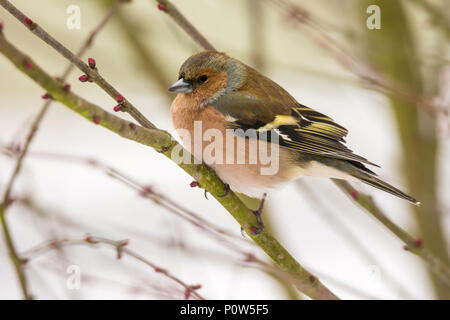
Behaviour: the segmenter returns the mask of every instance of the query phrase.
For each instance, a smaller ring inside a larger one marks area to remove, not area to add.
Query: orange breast
[[[214,169],[221,179],[230,185],[233,189],[252,196],[260,197],[266,189],[275,187],[294,178],[298,175],[298,169],[295,165],[292,153],[286,150],[263,141],[236,136],[230,129],[226,129],[227,122],[225,116],[211,106],[203,108],[190,95],[178,95],[171,107],[171,112],[173,123],[184,145],[195,157]],[[261,152],[267,153],[261,158]]]

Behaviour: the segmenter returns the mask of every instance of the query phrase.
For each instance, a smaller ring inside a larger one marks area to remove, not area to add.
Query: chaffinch
[[[179,71],[179,79],[168,90],[178,93],[171,106],[171,114],[174,126],[179,133],[183,144],[197,159],[201,159],[215,170],[218,176],[234,190],[255,197],[264,196],[266,191],[301,176],[317,176],[360,181],[416,204],[417,200],[396,188],[381,180],[366,165],[376,165],[356,154],[346,147],[344,138],[348,131],[327,116],[297,102],[287,91],[271,80],[238,60],[216,51],[205,51],[193,55],[184,62]],[[279,162],[272,173],[267,173],[271,164],[264,163],[260,150],[267,150],[277,155],[273,160]],[[204,161],[206,152],[214,161]],[[252,149],[252,144],[257,141],[257,147]]]

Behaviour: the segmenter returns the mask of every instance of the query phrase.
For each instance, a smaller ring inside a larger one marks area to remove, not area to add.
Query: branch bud
[[[86,82],[90,79],[89,78],[87,75],[83,75],[78,78],[80,82]]]
[[[91,58],[88,58],[88,63],[90,68],[95,69],[96,65],[96,63],[95,59]]]

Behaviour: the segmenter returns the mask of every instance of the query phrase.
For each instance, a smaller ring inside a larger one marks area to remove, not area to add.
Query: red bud
[[[11,196],[8,200],[8,205],[10,205],[17,201],[17,198],[15,196]]]
[[[31,69],[33,67],[33,63],[30,61],[29,60],[26,64],[26,68],[29,69]]]
[[[46,93],[41,96],[43,100],[44,99],[50,99],[53,97],[48,93]]]
[[[165,153],[169,150],[169,148],[165,146],[163,146],[160,151],[160,152]]]
[[[120,94],[119,93],[116,97],[116,101],[120,103],[123,102],[124,99],[122,95]]]
[[[95,59],[91,58],[88,58],[88,63],[90,68],[94,69],[96,67],[96,63]]]
[[[0,32],[4,31],[3,30],[4,24],[2,20],[0,23]]]
[[[200,186],[198,185],[200,184],[196,181],[193,181],[190,183],[190,187],[193,188]]]
[[[69,91],[71,87],[71,85],[69,84],[65,84],[64,86],[64,90],[67,91]]]
[[[31,19],[27,18],[25,20],[25,24],[29,26],[30,26],[34,23],[33,22]]]
[[[415,245],[420,248],[423,246],[423,240],[421,238],[417,238],[415,241]]]
[[[89,234],[87,234],[84,239],[84,241],[85,241],[91,244],[97,244],[99,241],[93,239],[91,235]]]
[[[59,242],[56,240],[52,240],[49,244],[50,247],[54,248],[58,248],[59,246]]]
[[[87,75],[83,75],[78,78],[80,82],[87,82],[88,80],[88,76]]]
[[[143,196],[150,195],[154,193],[154,190],[149,186],[145,186],[141,192],[142,197]]]
[[[98,125],[100,122],[100,120],[98,116],[94,116],[93,121],[94,123]]]
[[[158,9],[162,11],[166,11],[166,6],[165,5],[160,3],[160,4],[157,5]]]

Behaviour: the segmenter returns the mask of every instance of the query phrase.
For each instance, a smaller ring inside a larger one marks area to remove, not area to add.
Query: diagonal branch
[[[101,108],[64,89],[63,85],[55,80],[29,58],[0,35],[0,52],[6,57],[19,69],[50,93],[54,99],[61,102],[84,117],[124,137],[152,147],[174,161],[179,153],[174,155],[173,151],[182,150],[188,154],[178,143],[174,141],[169,133],[154,127],[148,128],[138,126],[115,116],[105,111]],[[251,228],[257,223],[253,213],[232,191],[225,197],[218,197],[225,192],[225,186],[212,170],[203,165],[194,164],[192,160],[191,163],[177,163],[181,168],[193,177],[203,187],[214,196],[217,201],[234,217],[252,239],[282,270],[287,272],[297,280],[296,285],[298,289],[313,299],[337,299],[337,297],[314,276],[301,266],[279,242],[266,230],[256,236],[251,233]],[[13,12],[19,11],[6,0],[0,0],[0,6],[14,8]],[[84,68],[85,64],[74,62],[78,68]],[[28,68],[29,62],[33,63],[32,67]],[[63,52],[71,52],[64,48]],[[25,17],[20,12],[20,17]]]
[[[68,49],[50,35],[36,23],[26,16],[19,10],[6,0],[0,0],[0,4],[24,25],[35,35],[45,42],[66,58],[87,75],[88,81],[96,83],[100,87],[109,95],[116,100],[121,96],[121,102],[122,110],[128,112],[138,123],[147,128],[154,128],[156,127],[122,95],[100,75],[96,68],[92,68],[84,62]]]
[[[331,36],[328,32],[324,30],[321,23],[303,6],[288,0],[269,0],[285,17],[285,21],[290,21],[294,27],[300,27],[299,29],[312,39],[319,47],[324,49],[328,54],[344,67],[350,71],[355,75],[365,84],[381,93],[392,96],[398,97],[427,112],[435,117],[441,116],[444,119],[448,119],[448,112],[445,105],[434,100],[430,97],[419,93],[415,90],[403,82],[395,81],[372,66],[354,55]]]
[[[428,251],[424,246],[423,241],[419,238],[415,238],[391,221],[378,205],[374,201],[371,196],[357,191],[348,182],[341,180],[333,179],[334,183],[355,202],[369,213],[385,226],[403,242],[405,243],[404,249],[413,253],[424,259],[431,271],[439,277],[442,282],[450,286],[450,268],[439,259]]]
[[[406,247],[412,252],[417,254],[427,262],[433,272],[445,283],[450,284],[450,268],[422,246],[424,245],[419,240],[420,246],[417,245],[417,239],[415,239],[387,218],[368,195],[359,194],[363,196],[357,202],[403,241],[406,243]],[[339,46],[336,42],[331,40],[328,35],[320,31],[316,23],[312,23],[313,29],[317,31],[319,36],[325,37],[327,41],[323,42],[319,40],[321,44],[328,48],[330,42],[333,45],[329,49],[333,52],[338,60],[362,78],[362,80],[367,81],[373,84],[380,84],[380,86],[388,89],[392,89],[389,85],[379,79],[387,80],[377,74],[369,79],[364,77],[364,73],[361,73],[359,62],[347,51]],[[283,0],[271,0],[280,6],[281,9],[286,9],[291,10],[292,18],[303,24],[311,23],[311,14],[298,5],[293,5]],[[359,193],[350,184],[344,181],[333,179],[334,183],[339,186],[341,190],[354,199],[354,195]],[[430,106],[424,103],[424,107],[428,108],[426,111],[440,113],[442,110],[433,105]],[[196,33],[192,33],[189,29],[184,29],[198,44],[202,45],[201,41],[197,40]],[[422,101],[424,99],[410,96],[412,93],[408,91],[407,98],[411,98],[414,100]],[[395,87],[393,92],[403,92],[399,88]],[[202,47],[207,50],[208,48],[204,46]]]
[[[27,260],[28,260],[36,256],[50,250],[68,246],[77,246],[82,245],[89,246],[93,248],[96,248],[101,245],[111,247],[115,249],[117,253],[117,258],[120,259],[123,254],[125,254],[139,261],[152,268],[156,272],[164,276],[178,284],[184,288],[186,297],[192,296],[200,300],[205,300],[205,298],[196,291],[201,288],[201,285],[189,285],[165,269],[159,266],[153,262],[127,247],[129,242],[127,239],[118,241],[105,238],[88,235],[81,239],[74,238],[72,239],[55,239],[48,241],[42,243],[22,254]]]
[[[10,235],[8,226],[4,216],[11,202],[10,200],[12,189],[16,179],[20,172],[23,161],[28,151],[30,145],[39,127],[39,125],[47,112],[51,104],[51,98],[44,103],[44,104],[32,124],[23,148],[19,154],[12,174],[7,184],[0,209],[1,221],[2,227],[10,253],[12,259],[18,276],[24,298],[26,299],[30,298],[28,291],[26,277],[22,265],[21,260],[17,255],[13,241]],[[96,36],[108,22],[124,1],[125,0],[116,0],[115,2],[107,14],[96,28],[92,31],[90,35],[78,52],[77,57],[82,56],[87,49],[91,46]],[[63,83],[74,67],[70,63],[62,75],[60,81]]]
[[[211,50],[215,51],[216,50],[210,42],[190,23],[181,13],[170,1],[166,0],[156,0],[158,3],[158,8],[163,11],[171,17],[189,36],[203,48],[206,50]]]
[[[376,205],[373,201],[370,196],[364,195],[360,199],[364,199],[368,201],[369,205],[365,202],[359,200],[358,203],[382,223],[403,241],[404,241],[411,252],[415,253],[424,259],[430,267],[433,272],[437,274],[444,283],[450,284],[450,268],[423,247],[423,244],[417,245],[417,239],[415,239],[398,226],[388,219]],[[354,72],[361,75],[360,70],[356,68],[358,61],[355,61],[355,58],[342,48],[333,42],[330,42],[336,45],[336,56],[342,58],[342,64],[352,67]],[[332,179],[340,188],[346,194],[353,198],[353,194],[357,193],[357,191],[351,187],[351,185],[345,181]],[[305,23],[311,19],[309,13],[298,7],[290,7],[287,9],[298,8],[302,10],[295,18],[299,20],[300,22]],[[184,29],[188,34],[201,45],[203,44],[197,40],[196,33],[191,33],[189,29]],[[290,4],[280,1],[281,6]],[[323,33],[319,33],[323,36],[329,37]],[[394,92],[398,92],[402,90],[394,90]],[[209,48],[203,46],[204,50]],[[375,77],[374,79],[380,79],[380,77]],[[436,111],[438,109],[432,109],[432,111]],[[384,85],[386,83],[380,82]]]

